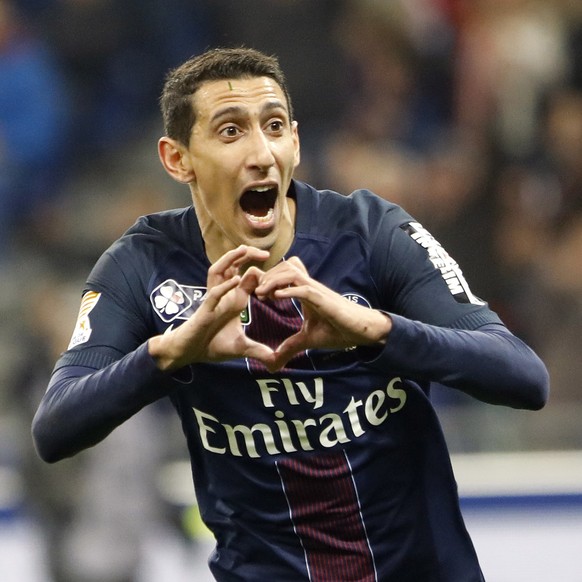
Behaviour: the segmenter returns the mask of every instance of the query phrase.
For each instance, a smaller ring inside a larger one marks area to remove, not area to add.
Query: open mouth
[[[273,215],[275,203],[277,198],[277,189],[274,187],[266,187],[258,187],[244,192],[240,200],[240,205],[242,209],[253,222],[268,222]]]

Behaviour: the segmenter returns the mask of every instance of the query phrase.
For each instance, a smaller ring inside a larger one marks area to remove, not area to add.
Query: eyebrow
[[[247,110],[245,107],[237,106],[234,105],[225,107],[217,111],[210,119],[210,123],[214,123],[219,119],[223,117],[237,117],[244,116]],[[281,109],[288,113],[286,108],[283,102],[277,99],[266,102],[261,109],[261,114],[272,110]]]

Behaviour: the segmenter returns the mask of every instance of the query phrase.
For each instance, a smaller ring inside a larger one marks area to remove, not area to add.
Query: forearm
[[[460,330],[436,327],[409,320],[399,316],[392,316],[393,326],[382,352],[372,365],[378,367],[394,369],[398,373],[416,380],[438,382],[460,390],[485,402],[519,408],[536,410],[543,407],[548,397],[549,387],[548,373],[543,363],[531,349],[500,325],[490,325],[475,331]]]
[[[168,375],[160,371],[147,351],[145,343],[134,352],[100,370],[71,366],[64,367],[54,373],[33,421],[32,430],[35,446],[41,458],[48,462],[54,462],[72,455],[101,441],[113,430],[145,406],[167,395],[170,389]]]

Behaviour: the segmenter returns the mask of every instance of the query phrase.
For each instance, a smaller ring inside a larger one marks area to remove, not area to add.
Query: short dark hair
[[[268,77],[274,80],[281,88],[286,98],[290,119],[293,119],[292,105],[284,74],[275,56],[270,56],[251,48],[242,47],[238,48],[214,48],[191,58],[167,74],[160,101],[165,133],[169,137],[188,146],[192,129],[196,119],[196,112],[193,105],[193,96],[204,82],[209,81],[261,77]]]

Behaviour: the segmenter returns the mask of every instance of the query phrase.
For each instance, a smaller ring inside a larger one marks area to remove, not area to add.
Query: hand
[[[149,342],[149,351],[161,370],[175,370],[193,363],[219,361],[243,357],[252,357],[271,367],[274,355],[272,349],[247,337],[243,329],[240,317],[241,311],[247,306],[249,298],[256,288],[261,271],[257,268],[249,269],[243,277],[239,274],[243,266],[255,262],[263,263],[269,256],[269,252],[243,245],[223,255],[208,271],[207,286],[207,294],[197,311],[182,325],[166,334],[153,337]]]
[[[390,317],[382,312],[364,307],[348,300],[319,282],[311,278],[302,262],[296,257],[291,257],[264,273],[254,267],[248,271],[259,281],[254,290],[258,299],[267,298],[275,300],[285,298],[295,298],[301,302],[304,320],[302,327],[299,331],[282,342],[275,351],[271,365],[268,357],[264,362],[271,372],[280,369],[295,355],[307,349],[343,349],[358,345],[369,345],[385,342],[392,325]]]

